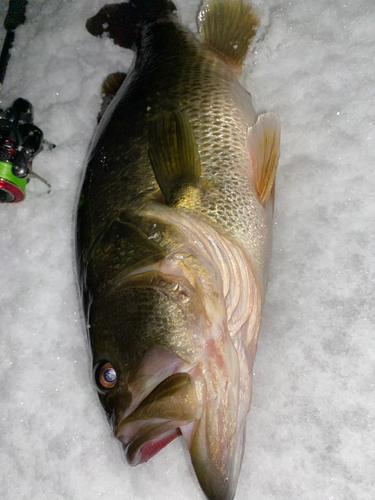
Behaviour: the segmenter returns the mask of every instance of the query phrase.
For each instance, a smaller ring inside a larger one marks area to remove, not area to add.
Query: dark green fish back
[[[158,189],[148,154],[148,123],[156,118],[161,111],[179,110],[186,114],[196,138],[202,169],[203,189],[199,204],[181,203],[181,208],[192,210],[205,220],[227,232],[257,256],[258,241],[249,238],[248,230],[253,218],[263,218],[251,181],[252,176],[246,144],[246,130],[255,120],[255,115],[247,92],[238,84],[236,76],[224,60],[209,48],[197,41],[194,36],[173,21],[166,20],[149,26],[138,52],[134,70],[127,78],[105,115],[94,139],[83,190],[84,204],[81,210],[85,219],[84,238],[88,241],[95,241],[102,230],[123,211],[130,210],[136,201]],[[259,258],[267,261],[269,255],[262,254]],[[94,204],[90,199],[101,200]]]

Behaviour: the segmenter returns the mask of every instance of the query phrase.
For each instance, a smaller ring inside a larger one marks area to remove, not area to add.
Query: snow
[[[347,0],[333,3],[326,0],[255,1],[262,22],[241,78],[251,92],[256,110],[278,112],[282,121],[282,151],[277,181],[273,258],[255,368],[253,401],[247,424],[247,442],[236,500],[298,500],[373,500],[375,488],[375,380],[374,289],[375,267],[374,234],[375,219],[373,159],[375,155],[374,0]],[[49,195],[43,184],[31,180],[24,203],[1,205],[0,228],[1,269],[0,322],[0,498],[6,500],[114,500],[203,499],[182,438],[173,442],[148,463],[133,469],[126,464],[120,444],[113,438],[92,383],[90,352],[81,318],[74,273],[74,212],[87,149],[100,105],[100,84],[108,73],[129,69],[133,54],[85,32],[85,22],[106,2],[95,0],[29,0],[26,25],[19,26],[3,89],[0,106],[7,107],[20,96],[33,102],[36,123],[57,147],[51,152],[43,151],[34,162],[34,169],[53,185]],[[197,0],[175,0],[183,22],[196,31]],[[1,12],[6,13],[7,2],[0,0]]]

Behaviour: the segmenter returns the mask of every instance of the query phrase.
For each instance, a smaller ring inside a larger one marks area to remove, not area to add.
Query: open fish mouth
[[[115,430],[116,436],[126,448],[126,457],[130,464],[134,466],[147,461],[176,438],[182,434],[181,428],[200,418],[201,409],[197,399],[194,380],[190,374],[182,372],[171,375],[157,386],[138,406],[130,415],[120,421]]]
[[[136,436],[130,443],[127,443],[127,439],[121,435],[116,437],[126,446],[126,456],[128,461],[133,467],[149,460],[171,442],[176,438],[182,434],[179,427],[174,427],[175,423],[173,422],[164,422],[159,425],[157,423],[155,428],[154,426],[146,424],[143,428],[140,427]]]
[[[197,364],[190,368],[189,372],[176,372],[168,376],[162,381],[127,415],[122,418],[115,427],[116,436],[124,446],[128,462],[133,466],[146,462],[177,437],[182,434],[189,448],[193,466],[202,489],[210,500],[233,500],[242,459],[244,439],[244,417],[238,422],[239,388],[239,367],[237,354],[230,338],[224,336],[206,343],[210,355],[204,364]],[[217,386],[223,388],[218,391]]]

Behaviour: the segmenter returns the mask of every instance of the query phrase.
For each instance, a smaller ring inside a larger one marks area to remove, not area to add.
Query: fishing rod
[[[25,190],[30,178],[35,178],[46,184],[50,190],[50,184],[31,169],[34,157],[46,146],[50,150],[56,146],[44,140],[42,130],[33,124],[33,107],[30,102],[21,98],[17,98],[10,107],[4,110],[0,108],[0,202],[9,203],[16,203],[25,199]],[[4,23],[6,34],[0,58],[0,90],[4,80],[12,46],[15,38],[15,29],[26,21],[26,10],[27,0],[10,0],[8,11]]]

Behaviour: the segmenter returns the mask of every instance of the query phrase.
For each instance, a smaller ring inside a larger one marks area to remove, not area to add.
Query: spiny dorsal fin
[[[256,124],[248,129],[248,145],[252,162],[257,192],[262,203],[266,204],[270,196],[274,184],[280,153],[280,135],[281,129],[279,116],[271,112],[267,112],[259,116]]]
[[[167,204],[171,203],[176,193],[180,188],[190,185],[197,186],[201,172],[201,166],[197,147],[193,131],[185,114],[180,111],[173,111],[159,114],[156,120],[151,122],[149,128],[149,156],[155,177],[164,196]]]
[[[222,54],[226,58],[240,71],[248,50],[250,43],[256,32],[259,20],[252,7],[241,0],[206,0],[201,9],[199,15],[199,27],[204,42],[213,47]]]

